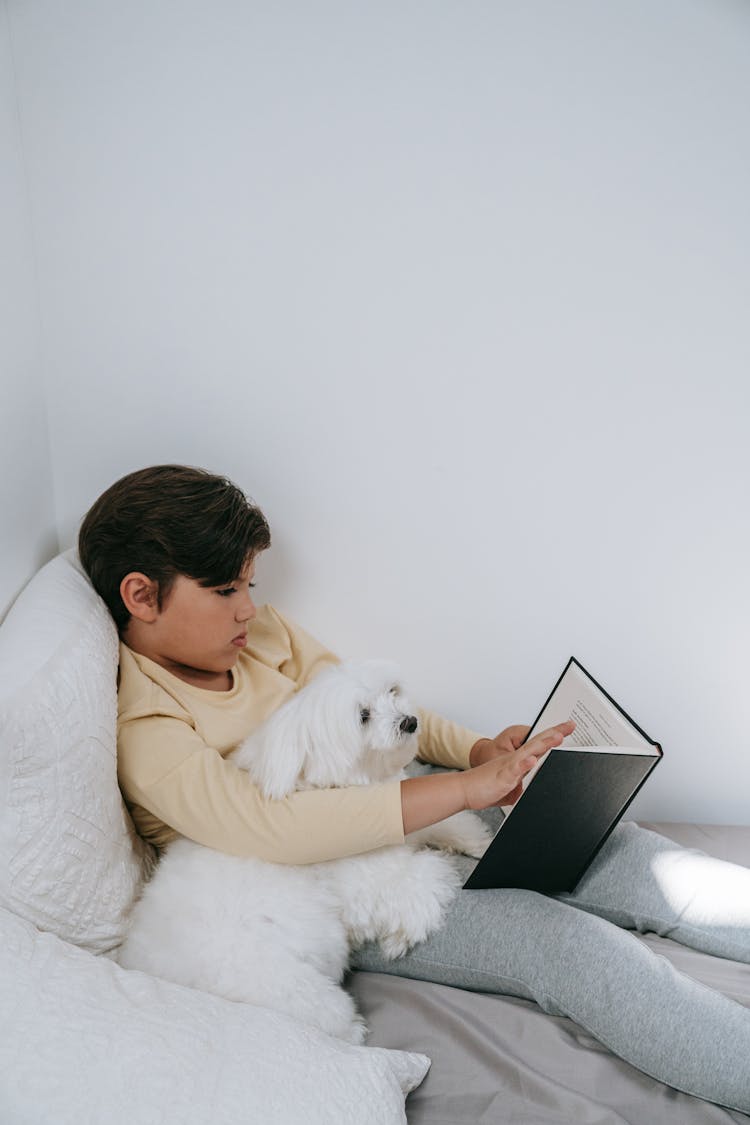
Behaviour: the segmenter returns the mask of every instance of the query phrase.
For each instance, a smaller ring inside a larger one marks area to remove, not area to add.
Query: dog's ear
[[[247,770],[265,797],[273,799],[280,799],[294,792],[303,773],[310,749],[310,736],[307,724],[303,721],[298,695],[287,702],[268,719],[236,752],[233,759],[239,767]]]

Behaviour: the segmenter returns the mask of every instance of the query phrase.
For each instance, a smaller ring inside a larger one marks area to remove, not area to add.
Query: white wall
[[[260,571],[263,592],[343,653],[395,655],[421,701],[485,731],[532,717],[571,651],[576,654],[665,746],[665,759],[635,807],[641,816],[750,823],[750,695],[748,691],[748,373],[750,9],[731,0],[469,2],[290,3],[178,0],[12,0],[11,9],[39,264],[59,532],[65,546],[88,504],[114,477],[144,464],[177,459],[229,474],[254,495],[270,515],[276,543]]]
[[[0,146],[2,172],[0,179],[0,308],[3,314],[0,335],[0,506],[3,532],[0,541],[0,621],[24,583],[57,549],[53,496],[45,401],[39,358],[39,311],[34,272],[34,258],[27,188],[23,160],[8,15],[4,0],[0,0]]]

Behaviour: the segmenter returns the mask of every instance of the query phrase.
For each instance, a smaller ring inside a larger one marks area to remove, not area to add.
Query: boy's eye
[[[233,594],[237,592],[236,586],[225,587],[227,588],[217,589],[215,592],[221,597],[228,597]],[[252,582],[248,582],[248,586],[250,589],[255,588],[256,583]]]

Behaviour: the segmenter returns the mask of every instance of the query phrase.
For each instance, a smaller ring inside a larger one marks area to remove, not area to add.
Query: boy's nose
[[[255,618],[257,612],[255,604],[249,594],[243,599],[243,600],[237,614],[237,621],[242,622],[249,621]]]

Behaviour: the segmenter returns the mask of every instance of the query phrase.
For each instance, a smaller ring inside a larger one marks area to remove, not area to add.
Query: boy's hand
[[[520,748],[530,731],[530,727],[525,725],[514,725],[504,729],[494,739],[484,738],[477,741],[471,749],[469,758],[471,767],[479,765],[496,757],[511,753]]]
[[[470,757],[480,756],[484,759],[459,775],[463,784],[467,809],[484,809],[494,805],[513,804],[522,794],[522,779],[536,764],[538,759],[563,741],[575,728],[575,723],[570,720],[536,735],[525,744],[521,744],[529,728],[520,726],[507,728],[494,740],[480,740],[472,749]]]
[[[463,809],[483,809],[495,805],[515,803],[522,794],[521,780],[546,752],[561,742],[576,726],[571,720],[550,729],[521,744],[529,728],[520,726],[507,728],[494,740],[482,739],[472,749],[470,757],[476,752],[484,759],[478,762],[472,761],[472,768],[462,771],[454,771],[406,778],[400,782],[403,830],[406,835],[442,820]]]

